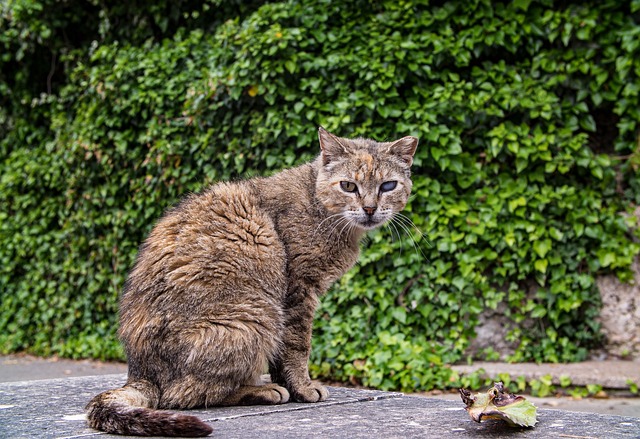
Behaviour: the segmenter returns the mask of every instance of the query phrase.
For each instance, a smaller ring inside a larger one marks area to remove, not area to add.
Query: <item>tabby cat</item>
[[[89,426],[106,432],[127,435],[179,436],[206,436],[212,428],[196,417],[159,410],[232,405],[281,404],[288,401],[317,402],[328,398],[326,388],[310,379],[308,371],[313,316],[320,296],[357,261],[360,239],[366,231],[382,225],[404,208],[411,190],[410,168],[419,139],[408,136],[393,142],[341,138],[319,128],[320,155],[313,161],[268,177],[230,183],[219,183],[186,198],[162,217],[140,249],[137,260],[125,284],[121,300],[119,334],[128,358],[128,380],[124,387],[99,394],[87,404]],[[271,378],[269,383],[260,382],[267,365]]]

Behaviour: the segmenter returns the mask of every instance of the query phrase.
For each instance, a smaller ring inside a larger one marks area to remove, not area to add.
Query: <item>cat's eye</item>
[[[355,183],[347,181],[341,181],[340,184],[341,189],[345,191],[346,192],[353,193],[358,191],[357,186]]]
[[[380,192],[387,192],[391,191],[396,188],[397,184],[397,181],[388,181],[383,183],[382,183],[380,187]]]

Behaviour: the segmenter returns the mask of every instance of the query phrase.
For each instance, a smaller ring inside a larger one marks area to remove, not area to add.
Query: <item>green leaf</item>
[[[587,115],[580,119],[580,125],[586,130],[592,132],[596,132],[597,128],[595,121],[591,115]]]
[[[533,249],[536,254],[541,258],[544,258],[551,249],[552,248],[552,244],[551,240],[545,239],[538,239],[540,240],[536,240],[533,244]]]
[[[548,260],[546,259],[538,259],[534,262],[534,266],[536,270],[542,273],[546,273],[547,268],[548,264]]]
[[[554,227],[550,227],[549,230],[549,234],[554,240],[558,241],[562,241],[564,238],[564,233],[563,233],[558,229]]]
[[[392,316],[401,323],[404,324],[406,323],[407,314],[405,309],[401,307],[394,307],[392,311]]]
[[[509,210],[511,212],[513,212],[519,207],[528,205],[526,199],[522,196],[518,197],[518,198],[510,200],[508,204]]]
[[[593,166],[592,168],[591,166],[591,174],[595,177],[601,180],[602,178],[603,180],[604,173],[603,175],[603,170],[601,167],[597,166]]]
[[[284,64],[288,72],[292,74],[296,72],[297,68],[297,64],[294,61],[290,60],[286,60]]]
[[[525,11],[528,9],[531,2],[531,0],[515,0],[513,3],[513,5],[517,8],[522,10]]]
[[[617,259],[617,257],[615,253],[607,251],[599,251],[598,253],[598,257],[600,264],[604,267],[608,267],[615,263]]]

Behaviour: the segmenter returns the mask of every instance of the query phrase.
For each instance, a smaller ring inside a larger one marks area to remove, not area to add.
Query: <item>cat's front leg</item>
[[[284,302],[284,309],[285,325],[282,335],[282,345],[279,352],[269,365],[270,374],[273,382],[287,388],[293,401],[302,402],[317,402],[326,400],[329,394],[326,388],[320,384],[311,380],[308,371],[308,362],[311,350],[311,340],[313,319],[318,302],[316,293],[314,288],[304,285],[298,285],[290,287]]]

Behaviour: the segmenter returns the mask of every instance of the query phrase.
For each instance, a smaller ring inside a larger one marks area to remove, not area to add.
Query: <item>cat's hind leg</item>
[[[274,404],[286,403],[289,399],[289,392],[284,387],[273,384],[263,384],[261,376],[280,345],[277,335],[280,333],[276,309],[269,313],[269,306],[263,303],[258,312],[252,308],[253,315],[248,311],[239,318],[225,321],[201,321],[197,323],[181,324],[181,328],[175,331],[176,337],[168,337],[175,342],[170,343],[180,354],[173,364],[173,376],[166,380],[167,384],[162,390],[160,406],[166,408],[191,408],[199,406]],[[224,315],[229,315],[233,311],[227,311]]]
[[[227,370],[227,376],[218,376],[214,378],[211,373],[206,379],[198,379],[193,374],[174,381],[163,393],[160,405],[164,408],[179,408],[186,409],[198,407],[248,405],[272,405],[288,403],[290,395],[287,389],[277,384],[271,383],[263,384],[260,378],[260,369],[255,369],[253,375],[258,377],[257,379],[251,378],[245,381],[250,384],[240,384],[239,377],[247,370],[243,368],[233,372]]]

